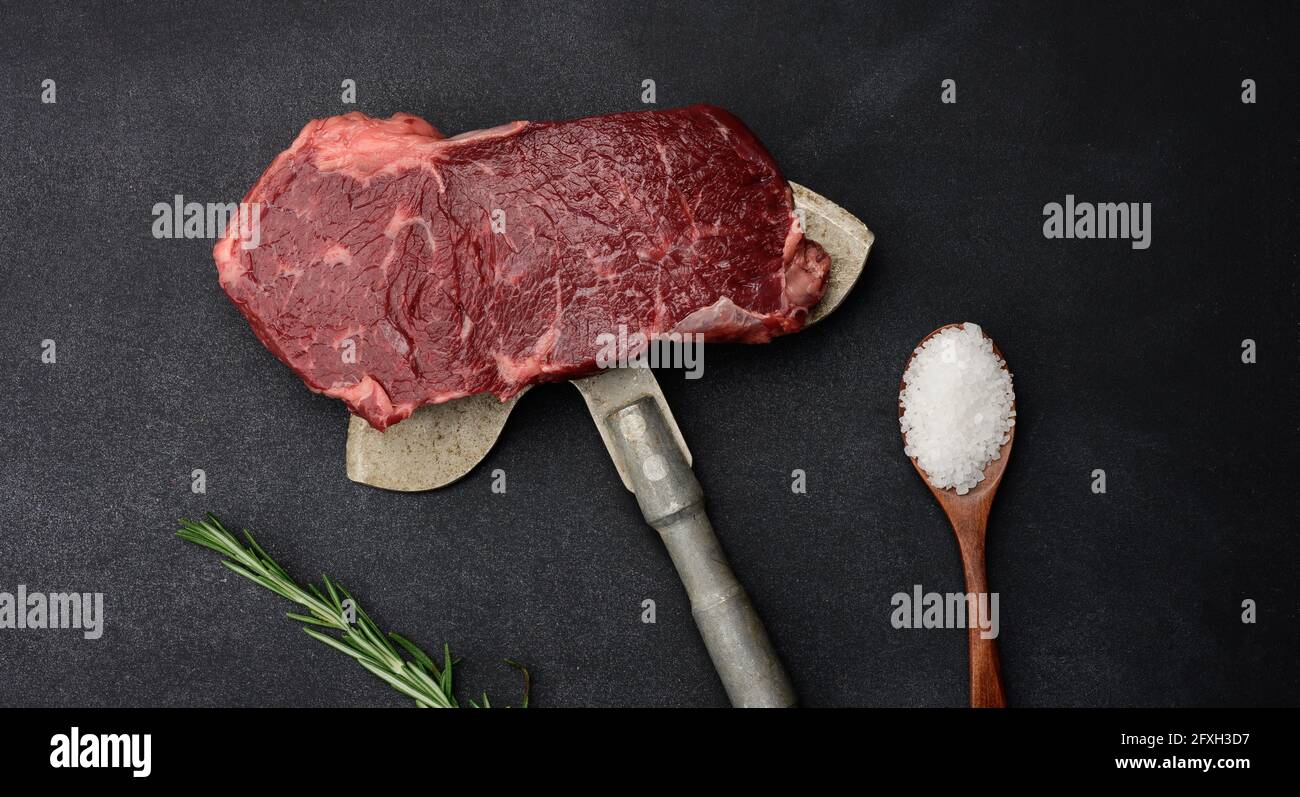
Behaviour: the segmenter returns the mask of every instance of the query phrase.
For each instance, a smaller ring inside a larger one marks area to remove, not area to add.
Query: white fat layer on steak
[[[706,333],[724,339],[729,336],[741,338],[763,328],[763,317],[738,306],[727,297],[722,297],[713,304],[695,311],[681,320],[671,330],[676,333]]]
[[[411,126],[407,130],[395,131],[391,121],[363,119],[368,123],[359,131],[353,114],[313,122],[321,127],[311,137],[306,129],[293,144],[292,151],[312,142],[308,157],[310,163],[321,173],[344,175],[366,186],[376,176],[393,175],[412,170],[423,170],[432,175],[442,194],[447,188],[436,164],[441,155],[470,144],[515,135],[527,127],[529,122],[521,120],[482,130],[466,132],[451,138],[444,138],[431,126],[415,117],[400,113],[393,118]],[[407,120],[418,120],[423,126],[413,125]]]

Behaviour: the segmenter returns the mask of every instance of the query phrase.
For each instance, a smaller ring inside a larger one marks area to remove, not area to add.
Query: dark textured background
[[[660,374],[707,489],[716,526],[808,705],[961,705],[967,700],[965,632],[892,630],[889,596],[916,583],[942,591],[961,589],[957,549],[940,511],[901,453],[894,402],[903,361],[920,337],[945,322],[976,320],[996,338],[1014,370],[1020,411],[1016,448],[990,523],[990,582],[1001,595],[1001,652],[1013,705],[1298,704],[1297,588],[1296,20],[1264,8],[1013,4],[845,4],[601,3],[582,9],[541,4],[222,4],[220,11],[155,4],[80,10],[32,4],[6,10],[0,29],[0,270],[0,589],[104,591],[108,629],[98,642],[71,631],[0,631],[0,705],[405,705],[409,702],[283,620],[284,603],[221,569],[213,555],[173,539],[175,517],[211,511],[253,530],[294,574],[331,573],[355,590],[379,621],[432,648],[447,640],[466,658],[462,681],[512,702],[518,681],[498,660],[512,655],[533,665],[537,705],[719,705],[725,702],[668,559],[621,486],[576,391],[562,384],[529,392],[488,461],[463,482],[435,494],[395,495],[349,483],[342,465],[346,412],[341,403],[311,394],[259,344],[217,286],[208,240],[154,240],[150,207],[179,193],[199,202],[237,200],[308,119],[341,112],[339,81],[356,79],[360,111],[418,113],[449,134],[521,118],[546,120],[640,108],[640,80],[657,80],[659,107],[711,101],[736,112],[768,146],[788,174],[862,217],[879,238],[860,287],[828,323],[765,347],[712,347],[701,382]],[[1153,247],[1136,252],[1124,241],[1048,241],[1041,235],[1042,206],[1071,192],[1082,200],[1153,202]],[[58,365],[39,363],[41,339],[58,341]],[[190,494],[191,469],[207,469],[208,495]],[[958,81],[958,105],[940,104],[940,80]],[[1259,364],[1240,363],[1240,341],[1258,340]],[[1258,105],[1239,102],[1243,77],[1258,81]],[[57,80],[58,105],[38,102],[44,77]],[[809,495],[790,493],[793,468],[807,470]],[[508,471],[508,494],[490,493],[491,469]],[[1242,599],[1258,601],[1258,624],[1239,622]],[[658,601],[658,624],[638,621],[645,597]],[[1092,469],[1107,470],[1109,493],[1090,493]]]

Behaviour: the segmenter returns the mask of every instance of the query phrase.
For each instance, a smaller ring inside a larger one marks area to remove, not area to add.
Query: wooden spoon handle
[[[1000,671],[1000,662],[995,638],[984,638],[978,622],[978,602],[980,595],[988,596],[984,551],[984,534],[966,534],[959,530],[958,535],[968,596],[975,596],[974,600],[968,599],[967,613],[968,645],[970,664],[970,699],[972,708],[1001,708],[1006,706],[1005,692]]]

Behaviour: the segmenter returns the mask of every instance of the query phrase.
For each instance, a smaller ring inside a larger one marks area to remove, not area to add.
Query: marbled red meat
[[[310,122],[287,151],[281,153],[247,194],[258,220],[258,246],[245,250],[233,225],[213,250],[222,286],[268,349],[293,369],[313,391],[335,396],[379,430],[407,417],[419,406],[488,391],[505,400],[535,382],[566,379],[594,373],[600,334],[698,332],[707,340],[758,342],[799,329],[824,290],[830,260],[820,246],[804,238],[794,216],[791,191],[767,151],[737,118],[716,107],[693,106],[674,110],[624,113],[564,122],[516,122],[447,139],[418,117],[400,113],[384,121],[356,113]]]

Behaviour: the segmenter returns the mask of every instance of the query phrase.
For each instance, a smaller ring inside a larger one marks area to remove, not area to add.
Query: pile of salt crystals
[[[1003,360],[994,353],[992,343],[977,324],[967,322],[934,335],[917,348],[903,378],[900,424],[905,437],[905,454],[915,459],[934,487],[941,489],[954,488],[960,496],[981,482],[986,465],[1000,456],[1000,447],[1008,441],[1015,420],[1013,384]]]

